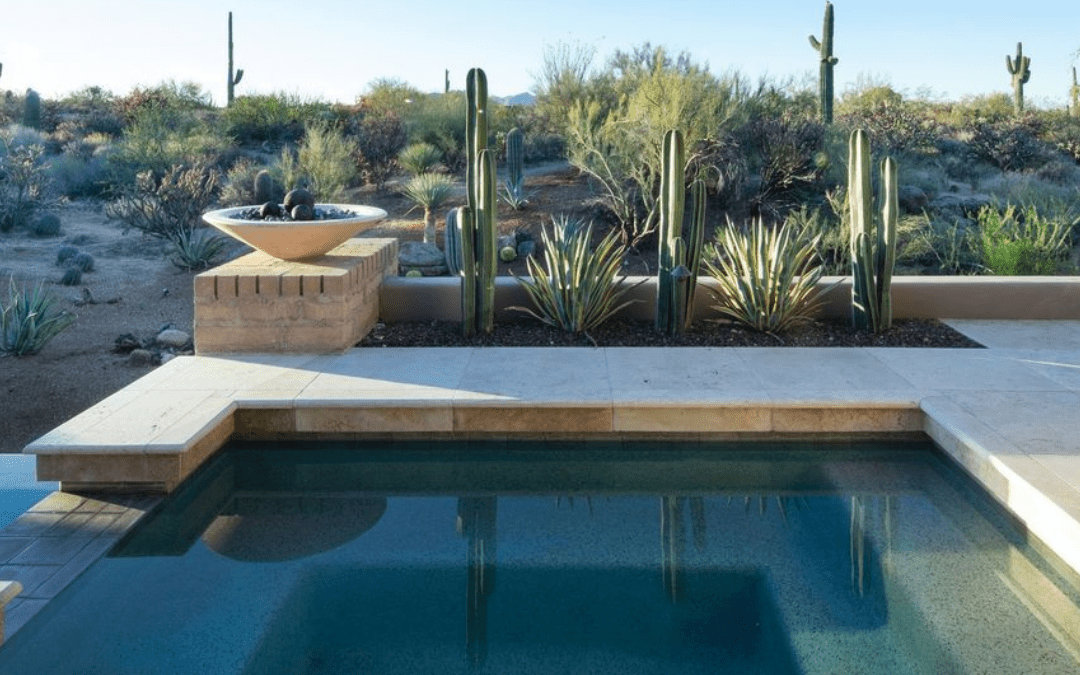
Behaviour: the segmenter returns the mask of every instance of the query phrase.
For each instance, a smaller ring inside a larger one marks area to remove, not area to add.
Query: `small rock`
[[[162,331],[156,336],[155,340],[157,344],[163,347],[177,349],[181,349],[191,342],[191,337],[187,332],[170,328]]]
[[[296,204],[291,210],[290,215],[294,221],[307,221],[314,220],[315,215],[313,206],[307,204]]]
[[[154,360],[154,354],[148,350],[139,348],[131,351],[128,358],[128,363],[133,366],[145,366],[152,365]]]
[[[311,192],[302,188],[298,188],[287,193],[284,200],[284,206],[286,210],[290,212],[298,205],[305,204],[313,208],[315,203],[314,198]]]
[[[525,258],[533,255],[536,251],[536,242],[530,239],[522,241],[517,244],[517,253],[518,257]]]
[[[165,353],[161,355],[160,363],[163,365],[168,362],[176,358],[176,355],[172,353]]]

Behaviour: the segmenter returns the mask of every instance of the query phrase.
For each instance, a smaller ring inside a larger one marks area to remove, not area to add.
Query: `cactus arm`
[[[881,169],[883,202],[881,226],[878,231],[877,302],[879,309],[876,325],[878,330],[886,330],[891,327],[892,314],[891,305],[891,280],[896,261],[898,216],[899,212],[898,197],[898,169],[895,161],[890,157],[886,157],[881,164]]]
[[[480,153],[478,172],[478,191],[479,209],[477,216],[477,271],[478,287],[477,292],[479,315],[477,319],[477,329],[487,333],[493,330],[495,291],[495,282],[498,260],[496,222],[497,203],[496,172],[494,155],[491,150],[485,149]]]
[[[690,228],[687,238],[687,247],[684,263],[689,273],[685,291],[686,299],[684,312],[683,328],[688,327],[692,320],[697,278],[701,271],[701,263],[704,246],[704,235],[706,215],[706,187],[704,181],[698,179],[693,182],[691,190],[691,211]]]
[[[474,245],[475,241],[475,222],[474,215],[470,206],[460,207],[461,253],[462,255],[461,296],[463,332],[466,336],[474,334],[476,330],[476,265]]]

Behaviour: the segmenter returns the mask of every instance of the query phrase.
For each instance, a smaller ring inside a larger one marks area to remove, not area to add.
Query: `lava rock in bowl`
[[[280,218],[284,213],[283,209],[281,205],[271,201],[268,201],[261,206],[259,210],[259,216],[264,219],[267,218]]]
[[[314,220],[315,216],[314,206],[306,203],[298,203],[291,208],[290,215],[294,221],[305,221]]]
[[[310,191],[301,188],[291,190],[287,193],[284,199],[284,204],[285,210],[291,214],[294,208],[299,205],[306,205],[314,209],[315,202],[314,197]]]

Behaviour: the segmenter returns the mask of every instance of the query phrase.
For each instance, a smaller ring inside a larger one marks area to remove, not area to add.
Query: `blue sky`
[[[756,3],[691,0],[644,3],[606,0],[474,1],[463,3],[428,0],[370,3],[318,0],[297,3],[278,0],[112,0],[45,2],[8,0],[2,14],[5,30],[0,42],[0,88],[20,92],[31,86],[48,97],[96,84],[117,93],[169,79],[199,82],[221,103],[225,96],[227,12],[234,11],[235,63],[246,71],[237,93],[288,92],[326,100],[353,101],[376,78],[399,78],[425,91],[442,91],[444,69],[450,69],[452,87],[462,88],[468,67],[484,67],[493,94],[509,95],[530,89],[547,47],[562,41],[595,45],[600,62],[615,50],[646,42],[688,52],[716,73],[732,68],[753,79],[764,76],[809,82],[816,78],[817,62],[806,36],[822,33],[823,0],[766,0]],[[1026,99],[1042,107],[1064,106],[1080,41],[1080,5],[1062,0],[917,1],[839,0],[834,3],[836,16],[837,94],[861,81],[886,83],[903,92],[950,99],[1011,90],[1005,60],[1021,41],[1032,62]]]

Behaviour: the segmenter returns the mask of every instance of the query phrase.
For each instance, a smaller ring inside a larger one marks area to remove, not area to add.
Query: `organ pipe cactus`
[[[704,182],[697,180],[692,187],[692,211],[689,224],[684,223],[685,197],[685,157],[683,137],[679,130],[670,130],[665,134],[661,172],[659,235],[659,264],[657,282],[657,298],[656,321],[657,328],[669,335],[679,335],[692,320],[694,295],[701,264],[701,256],[704,244],[705,198]]]
[[[1030,77],[1030,57],[1023,56],[1022,49],[1022,43],[1018,41],[1015,61],[1006,54],[1006,61],[1007,69],[1012,78],[1012,83],[1014,91],[1014,109],[1017,115],[1023,111],[1024,106],[1023,95],[1023,85],[1029,81]]]
[[[487,147],[487,84],[485,72],[478,68],[473,68],[468,72],[466,92],[467,105],[466,128],[466,183],[467,205],[457,214],[460,230],[462,281],[462,314],[464,335],[471,335],[478,331],[487,332],[492,331],[494,320],[495,279],[497,268],[496,199],[497,193],[494,155]]]
[[[853,287],[852,321],[855,329],[869,328],[875,332],[887,330],[891,325],[891,280],[896,257],[898,207],[897,166],[891,157],[886,157],[881,164],[880,218],[875,221],[871,172],[871,153],[866,132],[859,128],[851,134],[849,145],[848,199],[851,225],[851,244]]]
[[[525,201],[523,163],[524,165],[524,134],[518,127],[514,127],[506,135],[506,156],[507,178],[506,185],[507,201],[512,206],[521,204]]]
[[[232,12],[228,12],[228,65],[227,88],[227,105],[231,106],[234,99],[234,86],[240,83],[244,73],[243,69],[237,69],[234,74]]]
[[[819,54],[820,59],[819,74],[819,106],[822,123],[831,124],[833,117],[833,69],[838,60],[833,54],[834,17],[833,8],[831,2],[826,2],[822,36],[820,41],[812,35],[809,38],[810,44]]]

